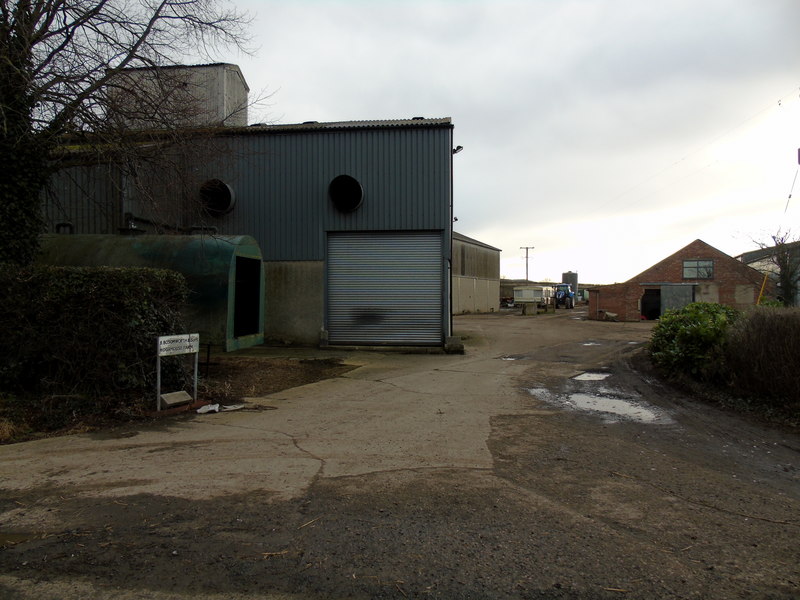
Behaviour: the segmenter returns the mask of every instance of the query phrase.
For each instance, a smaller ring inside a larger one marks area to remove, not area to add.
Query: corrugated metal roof
[[[480,241],[457,232],[453,231],[453,240],[461,241],[467,243],[493,250],[497,251],[502,252],[502,250]]]
[[[363,129],[420,128],[453,127],[451,117],[439,118],[425,118],[382,120],[372,120],[325,122],[309,121],[293,124],[252,124],[245,128],[226,128],[227,132],[267,133],[290,131],[294,132],[303,131],[322,131]]]
[[[177,70],[191,68],[199,68],[224,66],[235,67],[236,69],[241,71],[240,67],[237,64],[224,62],[217,62],[213,63],[209,63],[191,64],[187,65],[181,64],[151,65],[132,67],[125,67],[122,71],[153,70]]]
[[[780,250],[786,250],[792,252],[800,249],[800,241],[795,241],[784,244],[780,246],[775,246],[763,248],[743,253],[735,257],[738,260],[746,264],[748,264],[772,257],[774,255]]]
[[[294,124],[253,124],[241,127],[233,126],[224,126],[188,127],[179,129],[179,135],[187,137],[246,135],[315,132],[334,132],[339,131],[393,129],[453,129],[451,117],[443,118],[415,118],[409,119],[324,122],[311,121]],[[62,144],[56,151],[66,156],[91,151],[102,150],[104,146],[112,147],[103,141],[99,144],[87,142],[86,136],[67,135],[62,138]],[[127,139],[134,140],[140,137],[143,144],[152,144],[161,141],[168,143],[174,143],[176,132],[167,130],[149,130],[131,130],[125,134]]]

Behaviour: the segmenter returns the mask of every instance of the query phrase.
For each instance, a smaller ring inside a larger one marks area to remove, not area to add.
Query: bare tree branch
[[[772,276],[777,282],[781,299],[785,306],[795,306],[800,296],[800,240],[792,236],[790,231],[779,231],[775,234],[769,235],[771,242],[754,242],[764,251],[760,257],[761,270]]]
[[[120,139],[120,124],[126,122],[124,115],[110,115],[108,88],[121,86],[119,75],[131,68],[157,68],[176,63],[185,56],[199,56],[207,60],[219,49],[230,47],[247,52],[249,16],[235,10],[224,0],[0,0],[0,159],[13,176],[0,183],[0,261],[26,262],[32,256],[41,224],[41,191],[55,165],[50,159],[53,148],[64,135],[93,135],[98,148],[111,149]],[[168,113],[175,106],[150,104],[151,118],[166,130],[184,125],[186,121]],[[118,104],[112,108],[118,111],[128,107],[137,112],[141,107]]]

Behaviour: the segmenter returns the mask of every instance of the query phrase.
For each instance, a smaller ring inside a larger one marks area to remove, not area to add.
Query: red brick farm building
[[[761,273],[698,239],[638,275],[623,283],[589,288],[589,319],[598,320],[608,319],[624,321],[637,321],[643,319],[657,319],[668,309],[680,308],[692,302],[714,302],[740,309],[756,305],[764,279]]]

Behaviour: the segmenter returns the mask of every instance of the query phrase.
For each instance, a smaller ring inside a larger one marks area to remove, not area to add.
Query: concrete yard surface
[[[465,355],[352,352],[345,359],[358,367],[344,375],[247,401],[242,411],[174,416],[157,423],[0,446],[0,598],[302,599],[336,598],[800,598],[800,437],[691,400],[657,381],[642,354],[652,323],[588,322],[579,308],[535,317],[504,313],[455,317],[455,331],[464,339]]]

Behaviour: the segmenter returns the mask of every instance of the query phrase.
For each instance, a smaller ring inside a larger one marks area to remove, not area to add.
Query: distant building
[[[768,276],[775,285],[779,286],[778,277],[778,268],[773,260],[778,251],[785,251],[789,253],[789,260],[796,264],[800,264],[800,241],[785,244],[779,247],[774,246],[760,249],[744,253],[735,258],[757,270],[763,274]],[[792,306],[800,306],[800,285],[793,298],[788,299]],[[783,297],[783,291],[777,286],[775,293],[779,296]]]
[[[453,231],[452,284],[452,314],[491,312],[499,310],[500,300],[500,249]]]
[[[667,309],[679,309],[692,302],[714,302],[742,309],[756,304],[764,277],[758,271],[698,239],[638,275],[623,283],[593,287],[589,289],[589,305],[588,318],[597,320],[608,319],[631,321],[658,319]]]

